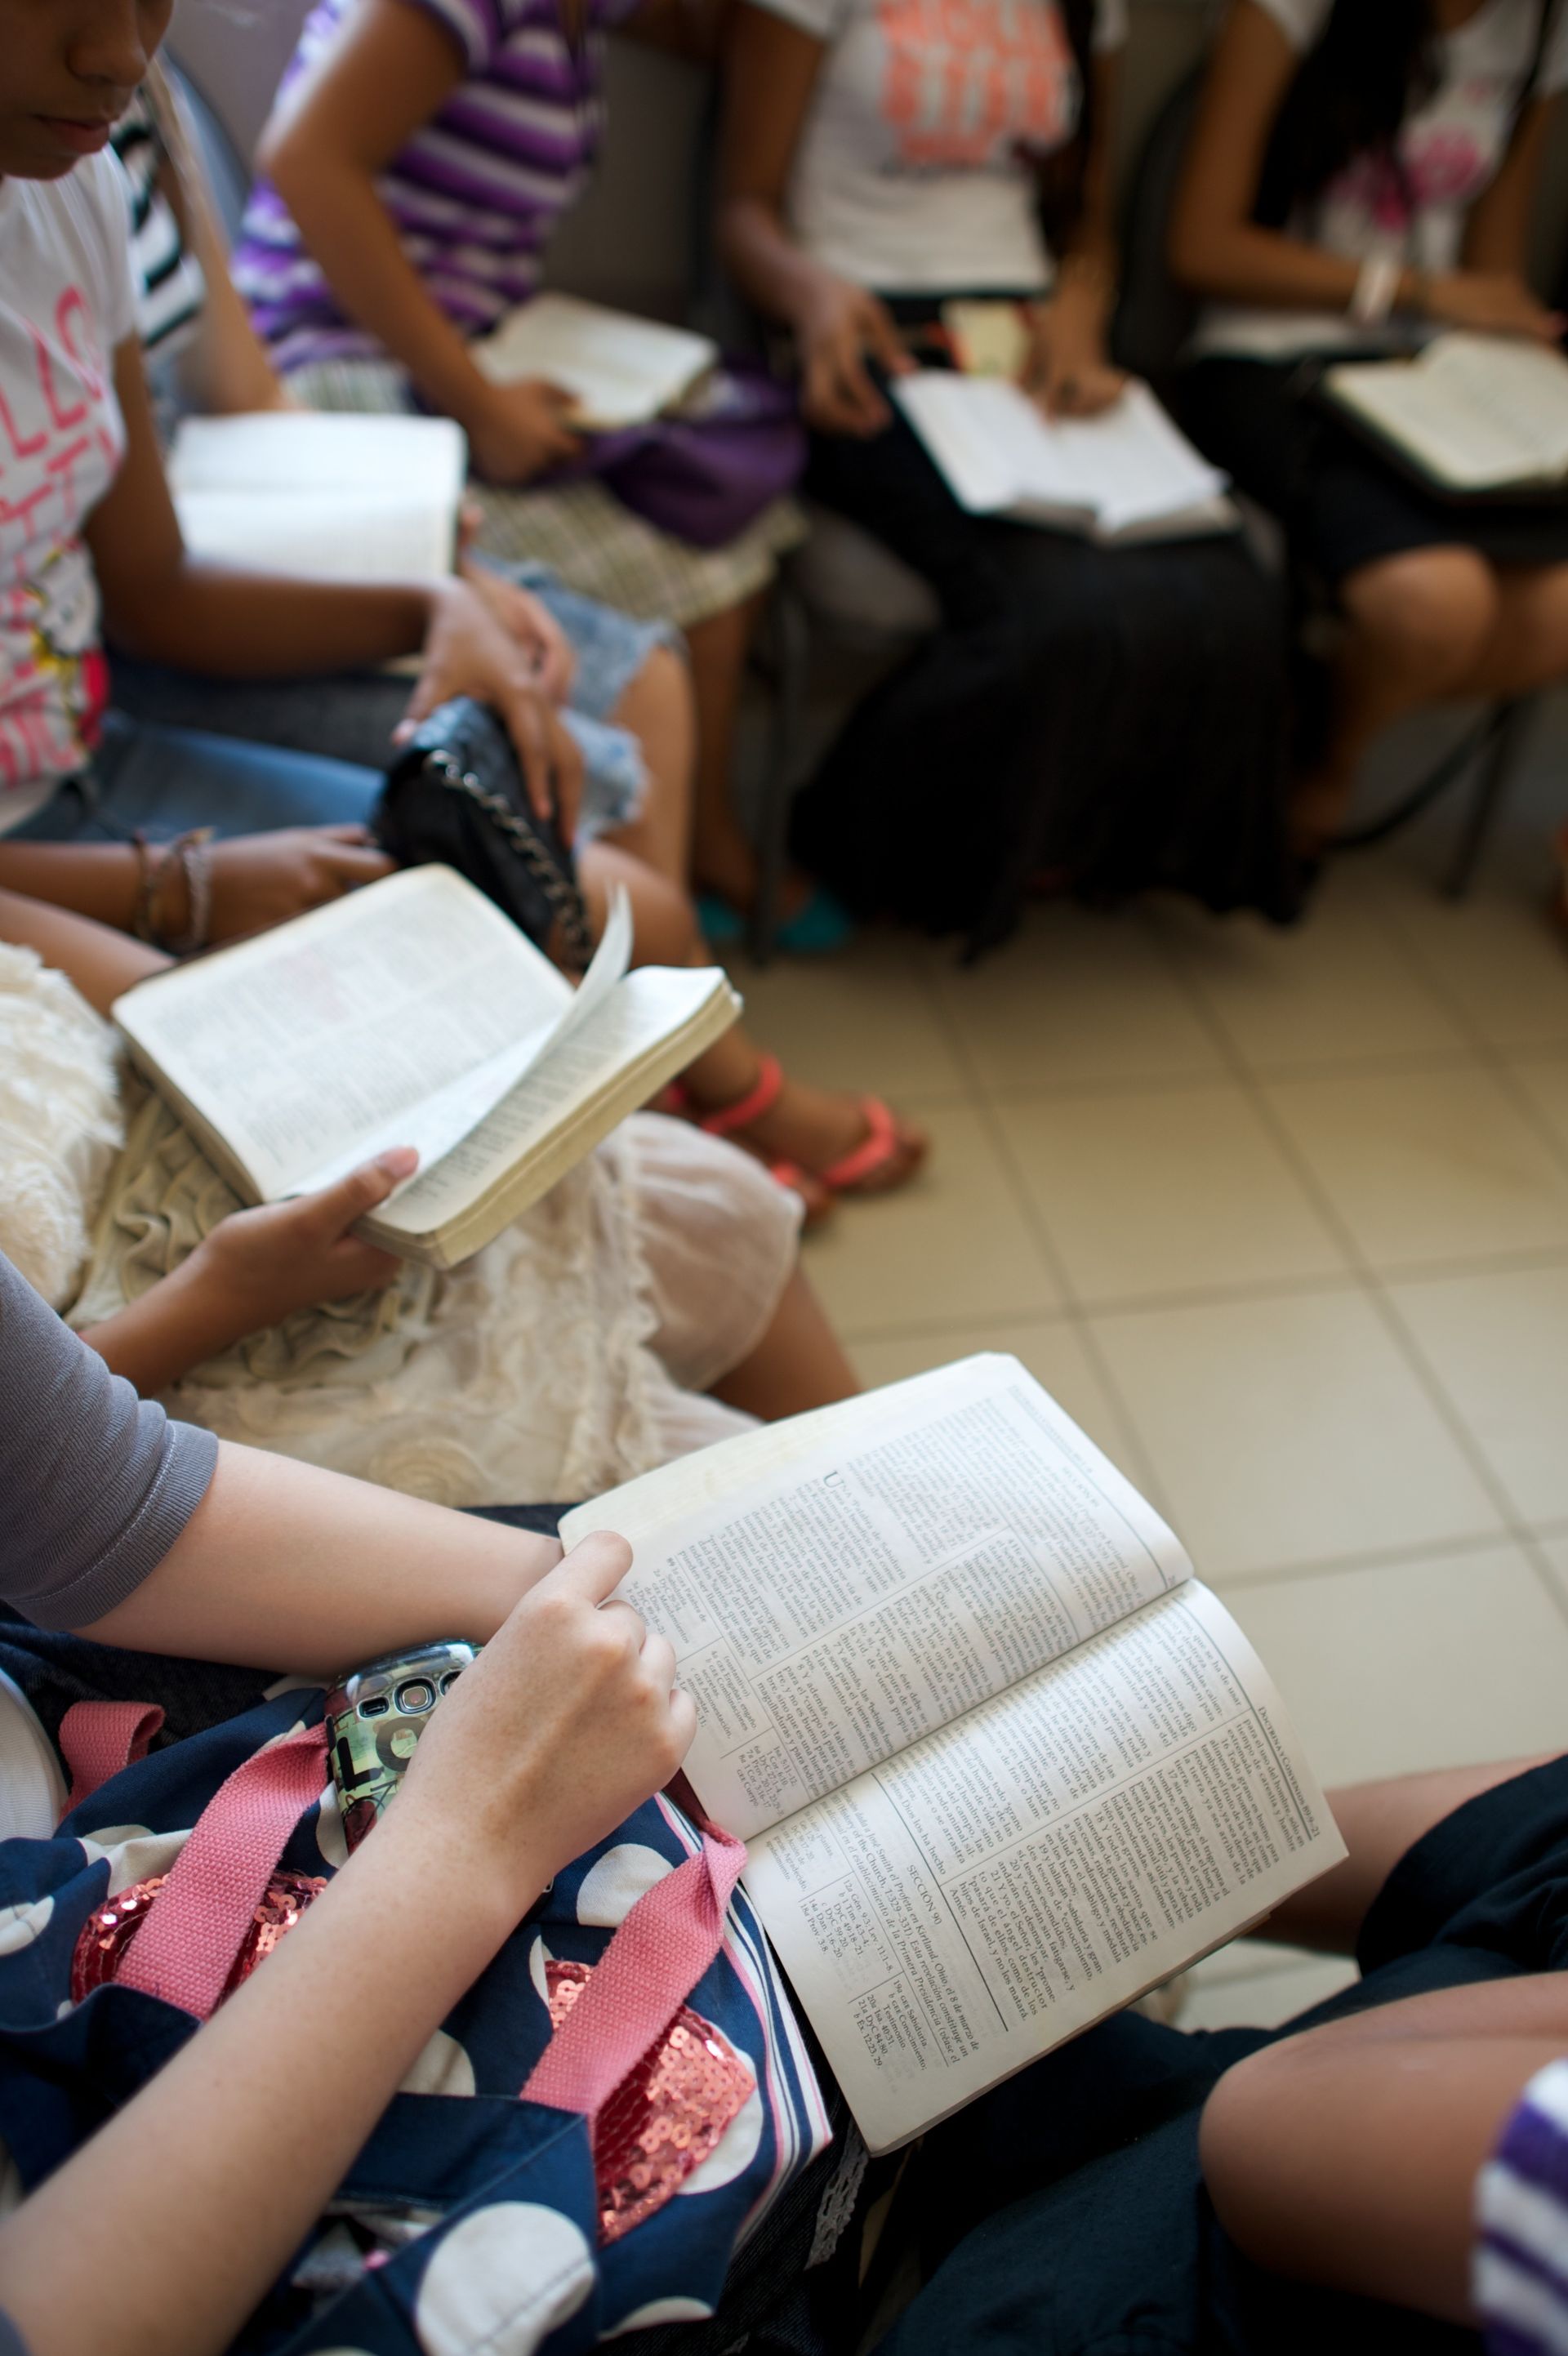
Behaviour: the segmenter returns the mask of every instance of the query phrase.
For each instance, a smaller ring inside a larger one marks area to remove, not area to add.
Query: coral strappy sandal
[[[834,1197],[842,1194],[891,1191],[876,1183],[900,1157],[908,1157],[904,1177],[912,1176],[925,1158],[925,1147],[905,1137],[890,1108],[879,1098],[865,1096],[857,1100],[867,1131],[861,1143],[823,1169],[811,1172],[792,1162],[771,1162],[768,1166],[778,1182],[800,1193],[807,1205],[807,1226],[814,1225],[831,1210]],[[717,1109],[699,1114],[682,1084],[673,1083],[664,1100],[710,1135],[731,1138],[771,1112],[786,1085],[780,1059],[769,1053],[761,1056],[757,1079],[746,1097]]]

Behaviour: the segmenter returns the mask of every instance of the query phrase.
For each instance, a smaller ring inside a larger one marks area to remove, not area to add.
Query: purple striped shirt
[[[603,29],[628,14],[637,0],[588,0],[588,37],[575,56],[563,32],[558,0],[410,0],[443,26],[466,62],[467,77],[396,156],[377,183],[408,255],[433,297],[465,335],[480,335],[535,292],[544,247],[558,220],[585,186],[600,135]],[[376,340],[348,319],[276,191],[263,180],[253,189],[234,260],[234,276],[277,366],[285,369],[322,359],[378,355]],[[287,85],[333,41],[354,0],[317,0],[283,83]]]
[[[1530,2081],[1508,2123],[1496,2153],[1477,2179],[1476,2208],[1477,2236],[1473,2278],[1474,2301],[1489,2356],[1568,2356],[1568,2060],[1552,2062]]]

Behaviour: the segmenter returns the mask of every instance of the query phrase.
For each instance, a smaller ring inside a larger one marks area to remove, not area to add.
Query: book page
[[[1051,436],[1032,402],[1016,386],[998,380],[930,369],[896,380],[891,391],[961,506],[972,513],[1004,513],[1026,498],[1041,509],[1088,524],[1096,511],[1072,468],[1060,461]]]
[[[1436,338],[1414,362],[1348,363],[1328,371],[1327,388],[1402,446],[1434,480],[1455,490],[1477,492],[1516,483],[1543,482],[1568,475],[1568,362],[1560,352],[1507,337],[1451,333]]]
[[[1190,1580],[940,1733],[751,1842],[745,1883],[874,2153],[897,2145],[1239,1932],[1346,1853],[1263,1666],[1218,1599]]]
[[[702,1453],[709,1473],[726,1480],[725,1494],[649,1531],[618,1511],[624,1491],[569,1516],[562,1533],[570,1544],[587,1528],[621,1528],[634,1542],[634,1566],[618,1591],[675,1645],[681,1683],[696,1699],[700,1727],[685,1771],[706,1809],[743,1839],[887,1760],[1189,1577],[1191,1566],[1172,1532],[1015,1358],[987,1355],[886,1390],[814,1418],[816,1443],[772,1470],[742,1472],[746,1450],[765,1467],[768,1435],[751,1435]]]
[[[1039,421],[1041,433],[1055,444],[1054,469],[1065,469],[1077,485],[1079,497],[1093,505],[1101,530],[1109,536],[1202,508],[1224,492],[1229,478],[1206,462],[1180,431],[1147,385],[1133,380],[1112,408],[1092,418]]]
[[[1112,408],[1094,418],[1047,420],[1019,386],[997,380],[930,370],[897,381],[894,392],[963,507],[976,512],[1015,511],[1052,520],[1093,522],[1106,537],[1205,508],[1224,491],[1227,478],[1200,457],[1145,384],[1133,380]]]
[[[114,1017],[136,1046],[228,1142],[264,1202],[312,1189],[388,1145],[411,1142],[428,1157],[442,1153],[514,1084],[520,1064],[539,1053],[573,1004],[570,986],[483,894],[447,869],[431,866],[403,872],[251,941],[145,982],[116,1002]]]
[[[328,581],[394,583],[441,577],[454,569],[456,508],[427,500],[284,491],[262,495],[245,491],[201,490],[177,494],[175,502],[183,539],[192,553],[211,562]]]
[[[604,430],[649,421],[676,402],[720,358],[716,345],[703,336],[566,295],[545,293],[512,312],[493,333],[470,347],[477,366],[495,382],[537,378],[558,383],[576,397],[583,424]]]
[[[460,1217],[558,1127],[592,1101],[611,1076],[691,1018],[726,982],[719,969],[648,967],[628,974],[588,1020],[558,1033],[523,1078],[505,1094],[438,1164],[418,1173],[374,1215],[378,1230],[425,1236]]]
[[[209,559],[330,579],[399,580],[450,572],[467,465],[466,437],[451,421],[435,418],[353,416],[282,411],[182,421],[166,467],[183,536],[193,552]]]

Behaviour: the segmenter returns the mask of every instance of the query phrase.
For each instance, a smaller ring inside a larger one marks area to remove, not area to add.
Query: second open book
[[[893,2148],[1251,1924],[1346,1853],[1268,1673],[1165,1524],[1014,1358],[989,1354],[703,1451],[575,1510],[561,1526],[565,1542],[609,1527],[631,1540],[635,1564],[618,1591],[671,1642],[700,1719],[685,1772],[708,1815],[749,1844],[746,1888],[873,2152]]]

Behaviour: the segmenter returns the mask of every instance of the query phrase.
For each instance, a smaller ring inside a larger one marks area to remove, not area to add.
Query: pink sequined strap
[[[704,1832],[703,1852],[660,1879],[631,1908],[521,2091],[523,2099],[586,2115],[591,2122],[668,2028],[720,1949],[729,1901],[746,1858],[743,1844],[714,1827]]]
[[[205,2020],[217,2004],[280,1857],[302,1814],[319,1798],[324,1786],[325,1729],[302,1728],[252,1755],[230,1775],[205,1808],[116,1973],[119,1983],[155,1995]]]
[[[69,1814],[124,1767],[145,1757],[151,1742],[163,1725],[165,1713],[160,1707],[133,1703],[78,1702],[65,1713],[59,1730],[59,1746],[70,1777],[70,1796],[65,1813]]]

